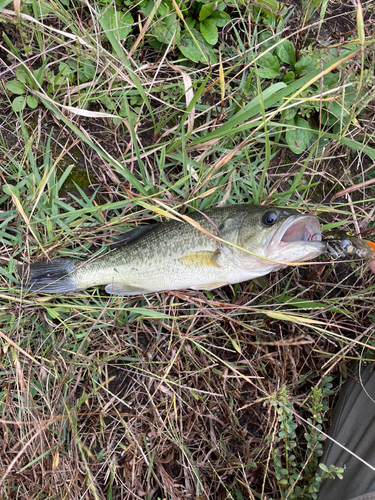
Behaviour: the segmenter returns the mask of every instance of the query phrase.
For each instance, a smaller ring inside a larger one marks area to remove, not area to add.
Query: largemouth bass
[[[319,222],[315,216],[299,214],[296,210],[252,205],[234,205],[209,210],[204,213],[196,212],[188,215],[203,231],[190,223],[173,220],[136,229],[127,233],[128,243],[97,258],[85,261],[69,258],[61,258],[19,267],[19,271],[23,285],[31,291],[47,293],[60,293],[83,290],[92,286],[105,285],[106,292],[117,295],[135,295],[161,291],[186,289],[207,290],[256,278],[285,267],[292,262],[303,262],[314,258],[326,251],[326,244],[318,240],[321,234]]]

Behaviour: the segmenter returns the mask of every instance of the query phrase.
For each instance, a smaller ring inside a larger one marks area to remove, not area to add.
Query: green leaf
[[[212,50],[212,47],[209,45],[207,43],[201,34],[195,29],[190,30],[195,39],[193,39],[189,31],[185,29],[181,34],[181,38],[179,48],[184,56],[194,62],[206,62],[210,61],[212,63],[216,62],[216,57]]]
[[[254,3],[259,6],[268,13],[272,14],[273,15],[277,14],[277,13],[279,9],[279,5],[277,1],[275,0],[254,0]]]
[[[276,53],[281,61],[293,67],[294,67],[295,63],[296,63],[295,50],[293,43],[289,40],[285,40],[284,42],[276,47]]]
[[[340,76],[337,72],[337,74],[333,73],[328,73],[330,74],[324,75],[323,80],[323,84],[325,88],[331,88],[337,86],[340,78]]]
[[[95,76],[96,69],[94,65],[91,61],[87,60],[83,62],[82,66],[83,72],[88,81],[93,80]]]
[[[165,3],[161,3],[158,8],[158,12],[161,16],[162,17],[166,17],[169,13],[170,12],[168,7]]]
[[[180,44],[180,36],[181,30],[176,14],[172,14],[165,17],[164,19],[157,22],[152,32],[153,35],[155,35],[158,41],[167,44],[169,44],[173,39],[175,44]]]
[[[13,81],[7,81],[5,85],[7,89],[11,92],[16,95],[22,95],[26,93],[26,89],[24,84],[23,83],[16,80],[11,80]]]
[[[288,74],[287,72],[283,78],[283,82],[285,83],[289,83],[295,80],[295,73],[293,71],[289,71]]]
[[[308,56],[302,56],[295,64],[295,70],[297,74],[301,72],[302,71],[310,69],[315,69],[316,65],[312,58]]]
[[[27,106],[32,109],[36,109],[38,107],[38,103],[37,99],[33,96],[29,95],[26,99]]]
[[[4,8],[12,2],[12,0],[0,0],[0,9],[3,9]]]
[[[214,11],[210,16],[210,20],[214,22],[216,26],[221,27],[225,26],[231,19],[230,15],[228,13],[220,11]]]
[[[100,23],[105,32],[107,25],[111,33],[115,35],[118,40],[124,40],[131,31],[131,26],[134,22],[133,18],[130,12],[120,12],[116,11],[114,7],[110,6],[102,10],[102,16],[99,20]]]
[[[200,23],[200,29],[202,34],[205,39],[209,44],[214,45],[217,43],[218,39],[218,30],[216,25],[212,20],[208,19],[206,19]]]
[[[18,81],[24,83],[29,83],[30,77],[30,76],[28,72],[23,66],[20,66],[15,69],[15,74]]]
[[[193,390],[191,390],[190,393],[196,400],[200,400],[201,399],[198,393],[197,393]]]
[[[288,124],[293,126],[293,128],[287,130],[285,137],[287,143],[291,151],[297,154],[303,153],[310,145],[313,137],[310,125],[304,118],[297,117],[287,122]]]
[[[279,67],[280,67],[279,61],[277,57],[268,52],[262,56],[258,63],[260,67],[257,69],[257,73],[260,77],[265,78],[270,78],[268,79],[274,78],[280,75]]]
[[[16,98],[15,98],[12,103],[12,108],[14,112],[18,112],[22,111],[25,107],[26,103],[26,99],[25,96],[21,96]]]
[[[215,5],[216,2],[211,2],[207,4],[202,6],[202,7],[199,14],[199,21],[203,21],[204,20],[212,14],[214,9]]]
[[[180,44],[179,48],[183,55],[193,62],[198,63],[201,59],[202,55],[198,47],[199,45],[193,39],[190,34],[189,30],[184,30],[181,34]],[[194,33],[197,30],[190,30]]]
[[[10,184],[3,184],[2,187],[3,192],[8,195],[10,196],[15,195],[18,199],[20,196],[19,189],[18,191],[17,186],[14,186]]]
[[[31,75],[27,74],[27,78],[30,86],[35,89],[39,88],[38,87],[35,83],[34,79],[37,81],[40,86],[42,86],[45,78],[45,70],[48,62],[47,58],[40,67],[36,70],[33,73],[34,78],[31,77]]]
[[[231,341],[234,348],[237,352],[241,354],[241,349],[238,343],[232,338]]]
[[[150,0],[146,1],[142,1],[139,5],[140,10],[148,17],[151,13],[153,9],[154,5],[154,4],[153,0]]]
[[[187,17],[185,21],[188,28],[193,29],[195,29],[197,24],[197,22],[191,17]]]
[[[273,35],[274,34],[269,31],[265,31],[259,34],[259,42],[261,43],[262,49],[267,49],[274,46],[275,42],[279,41],[277,37],[276,40]]]

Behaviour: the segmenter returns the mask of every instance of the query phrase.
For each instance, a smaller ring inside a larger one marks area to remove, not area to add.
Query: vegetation
[[[41,499],[67,498],[120,499],[294,499],[315,498],[323,477],[340,477],[343,471],[334,464],[318,466],[323,440],[330,423],[330,405],[345,375],[345,363],[373,352],[374,280],[364,263],[320,263],[290,268],[271,275],[264,290],[252,281],[207,292],[171,292],[139,297],[111,297],[102,288],[61,296],[31,294],[17,286],[17,264],[66,255],[77,257],[101,255],[119,234],[142,223],[220,204],[263,203],[294,207],[320,216],[324,230],[339,226],[356,234],[370,233],[373,226],[375,137],[374,132],[374,11],[370,4],[344,7],[338,12],[325,0],[285,5],[274,0],[223,2],[164,0],[94,0],[15,1],[2,0],[1,91],[0,164],[1,190],[0,389],[0,498]]]

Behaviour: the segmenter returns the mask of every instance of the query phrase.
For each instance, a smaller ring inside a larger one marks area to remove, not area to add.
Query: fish
[[[327,245],[326,256],[332,260],[345,259],[349,259],[351,260],[356,259],[367,260],[370,268],[373,273],[375,273],[375,243],[369,240],[356,238],[352,233],[341,230],[334,230],[322,235],[322,240],[326,242]]]
[[[81,260],[72,258],[57,258],[50,261],[19,265],[20,285],[31,292],[48,293],[60,293],[81,291],[91,287],[104,285],[107,293],[115,295],[133,296],[171,290],[208,290],[261,277],[295,262],[302,263],[321,255],[326,249],[326,243],[318,240],[321,234],[320,224],[317,216],[301,214],[294,209],[255,205],[239,204],[210,209],[202,213],[197,211],[188,215],[190,222],[175,220],[138,227],[128,232],[115,249],[94,259]]]

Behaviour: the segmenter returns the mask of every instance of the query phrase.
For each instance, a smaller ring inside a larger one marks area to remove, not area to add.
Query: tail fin
[[[76,283],[74,273],[72,273],[81,261],[69,258],[54,259],[50,262],[40,262],[27,265],[18,265],[17,268],[20,280],[19,284],[31,291],[38,291],[44,293],[62,293],[70,291],[77,291],[79,288]]]

